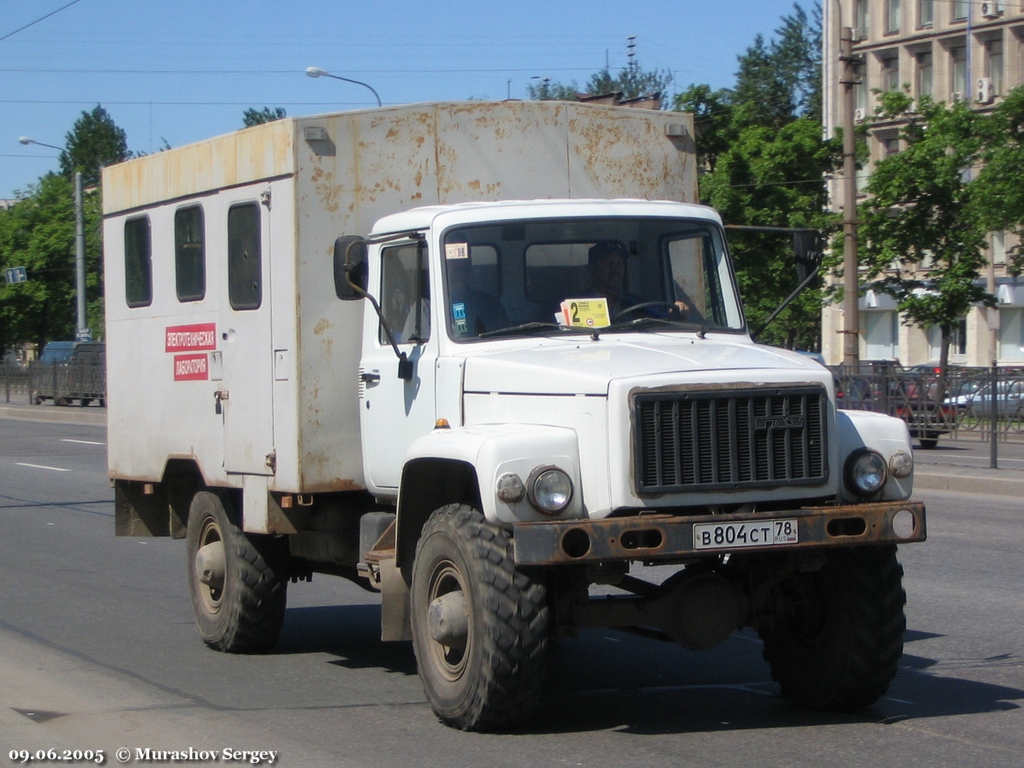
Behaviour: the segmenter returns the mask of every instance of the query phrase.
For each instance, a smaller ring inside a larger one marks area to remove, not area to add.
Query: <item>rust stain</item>
[[[315,335],[320,335],[326,332],[332,328],[332,324],[328,318],[322,318],[315,327],[313,331]]]

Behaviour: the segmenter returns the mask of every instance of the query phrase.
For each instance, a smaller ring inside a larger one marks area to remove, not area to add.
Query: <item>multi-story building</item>
[[[869,118],[877,104],[877,91],[908,89],[912,98],[927,96],[938,102],[966,101],[976,110],[991,111],[1006,93],[1024,82],[1024,3],[969,0],[823,0],[824,121],[828,137],[843,123],[839,32],[844,27],[852,28],[859,79],[855,92],[855,119]],[[1006,252],[1017,243],[1008,233],[990,233],[988,274],[982,278],[999,303],[996,309],[976,308],[960,321],[950,352],[950,361],[970,365],[989,365],[995,359],[1000,365],[1024,366],[1024,282],[1007,275]],[[898,359],[905,365],[939,361],[940,350],[939,330],[901,324],[893,299],[867,289],[859,301],[860,359]],[[899,122],[875,123],[869,133],[870,162],[858,173],[858,189],[862,192],[873,165],[900,149]],[[823,309],[823,354],[830,365],[843,362],[843,315],[841,303]],[[835,211],[842,209],[841,181],[837,177],[830,190]]]

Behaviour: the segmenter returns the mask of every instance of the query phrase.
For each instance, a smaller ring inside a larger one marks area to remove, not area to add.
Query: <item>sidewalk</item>
[[[915,455],[916,462],[914,490],[948,491],[964,493],[1017,496],[1024,497],[1024,463],[1001,461],[999,470],[966,462],[958,455],[947,456],[931,451],[916,450]],[[37,406],[29,404],[27,395],[12,395],[10,404],[0,401],[0,418],[16,420],[106,426],[106,409],[94,406],[83,407],[73,406],[59,407],[47,404]]]

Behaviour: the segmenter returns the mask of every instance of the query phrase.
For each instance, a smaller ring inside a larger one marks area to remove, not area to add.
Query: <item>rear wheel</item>
[[[255,653],[268,651],[276,643],[284,619],[287,583],[287,552],[283,541],[269,536],[247,535],[233,522],[230,503],[225,494],[201,490],[192,499],[187,527],[188,583],[198,627],[205,643],[216,650],[235,653]]]
[[[764,655],[784,695],[802,706],[848,712],[874,704],[887,690],[903,651],[905,593],[902,587],[902,569],[897,560],[895,546],[876,546],[834,552],[820,571],[790,574],[774,589],[775,619],[759,630],[764,643]]]
[[[930,434],[927,436],[919,438],[919,442],[922,448],[928,450],[934,449],[937,447],[938,439],[937,435]]]
[[[413,643],[421,679],[434,712],[448,725],[468,730],[508,728],[528,719],[539,700],[546,664],[549,614],[545,587],[515,569],[510,534],[486,522],[480,513],[468,506],[453,505],[437,510],[424,526],[412,571],[411,600]]]

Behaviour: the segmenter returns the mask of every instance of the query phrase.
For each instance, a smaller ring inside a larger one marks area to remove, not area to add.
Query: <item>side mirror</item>
[[[341,236],[336,239],[334,246],[334,254],[333,258],[335,291],[338,298],[344,300],[357,300],[364,297],[367,287],[367,270],[368,262],[366,244],[362,238],[355,236]]]

